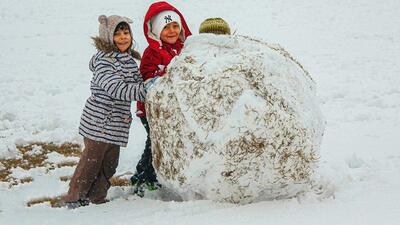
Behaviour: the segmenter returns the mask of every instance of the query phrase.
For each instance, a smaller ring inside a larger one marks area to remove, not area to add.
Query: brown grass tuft
[[[11,186],[16,185],[22,183],[32,182],[32,178],[28,179],[26,178],[19,180],[10,176],[12,169],[19,167],[25,170],[29,170],[33,168],[44,167],[49,169],[53,169],[57,167],[73,166],[77,164],[74,162],[66,162],[60,163],[56,165],[52,163],[44,162],[49,157],[46,155],[52,152],[56,152],[65,156],[66,157],[74,156],[76,157],[80,156],[81,152],[81,148],[79,144],[66,143],[58,145],[51,143],[36,142],[28,145],[18,145],[17,148],[22,157],[17,159],[0,159],[0,163],[4,169],[0,170],[0,182],[8,182]],[[41,147],[41,151],[32,154],[33,147]]]
[[[72,161],[65,161],[67,162],[62,162],[57,164],[57,168],[66,167],[72,167],[77,165],[79,163]]]
[[[65,143],[61,145],[57,145],[53,143],[35,142],[37,143],[32,143],[28,145],[23,146],[21,145],[17,146],[17,148],[20,152],[24,154],[25,153],[32,150],[34,146],[38,146],[42,147],[46,154],[52,152],[56,152],[63,155],[67,157],[70,156],[80,156],[81,152],[81,148],[80,145],[71,143]]]
[[[58,178],[60,179],[60,181],[66,182],[70,180],[71,180],[72,176],[62,176]]]
[[[110,180],[111,186],[130,186],[130,180],[126,178],[114,177],[113,176]]]
[[[61,196],[51,197],[44,197],[33,199],[27,202],[27,206],[30,207],[37,204],[42,204],[47,202],[48,203],[52,206],[50,207],[56,207],[56,203],[64,196],[62,194]]]
[[[22,183],[30,183],[34,180],[33,179],[32,177],[27,177],[23,178],[19,181]]]
[[[30,207],[33,205],[38,204],[44,203],[46,202],[50,202],[51,200],[51,198],[49,197],[43,197],[41,198],[33,199],[27,202],[27,206]]]

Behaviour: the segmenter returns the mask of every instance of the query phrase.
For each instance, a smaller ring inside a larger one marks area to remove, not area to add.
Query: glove
[[[157,66],[159,70],[158,70],[153,74],[156,76],[164,76],[162,75],[166,74],[167,70],[167,67],[164,65],[159,65]]]
[[[144,88],[145,92],[147,93],[149,88],[154,84],[159,77],[160,76],[156,76],[154,77],[149,79],[145,81]]]

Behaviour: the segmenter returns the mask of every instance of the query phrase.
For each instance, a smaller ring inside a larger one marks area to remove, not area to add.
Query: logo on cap
[[[164,17],[165,21],[165,23],[173,22],[172,21],[171,15],[168,15]]]

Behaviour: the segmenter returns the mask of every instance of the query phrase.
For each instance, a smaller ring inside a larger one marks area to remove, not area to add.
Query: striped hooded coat
[[[111,46],[99,38],[94,38],[95,44],[98,51],[90,60],[89,67],[93,74],[90,87],[91,91],[91,95],[87,100],[80,120],[79,133],[83,136],[92,140],[114,144],[125,147],[127,145],[132,117],[130,109],[132,101],[144,101],[145,97],[144,85],[142,77],[138,71],[138,67],[133,57],[130,53],[121,53],[115,50],[115,46]]]

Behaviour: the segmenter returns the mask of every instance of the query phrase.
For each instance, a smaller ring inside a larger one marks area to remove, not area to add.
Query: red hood
[[[168,3],[163,1],[159,2],[158,2],[151,4],[145,16],[144,21],[143,27],[144,31],[144,34],[148,42],[150,47],[158,49],[161,45],[161,40],[159,40],[155,37],[153,36],[149,36],[150,30],[150,19],[157,14],[162,11],[166,10],[170,10],[174,11],[180,16],[182,27],[182,31],[180,37],[181,41],[184,42],[187,37],[191,35],[191,33],[183,16],[179,11],[179,10],[174,7]]]

